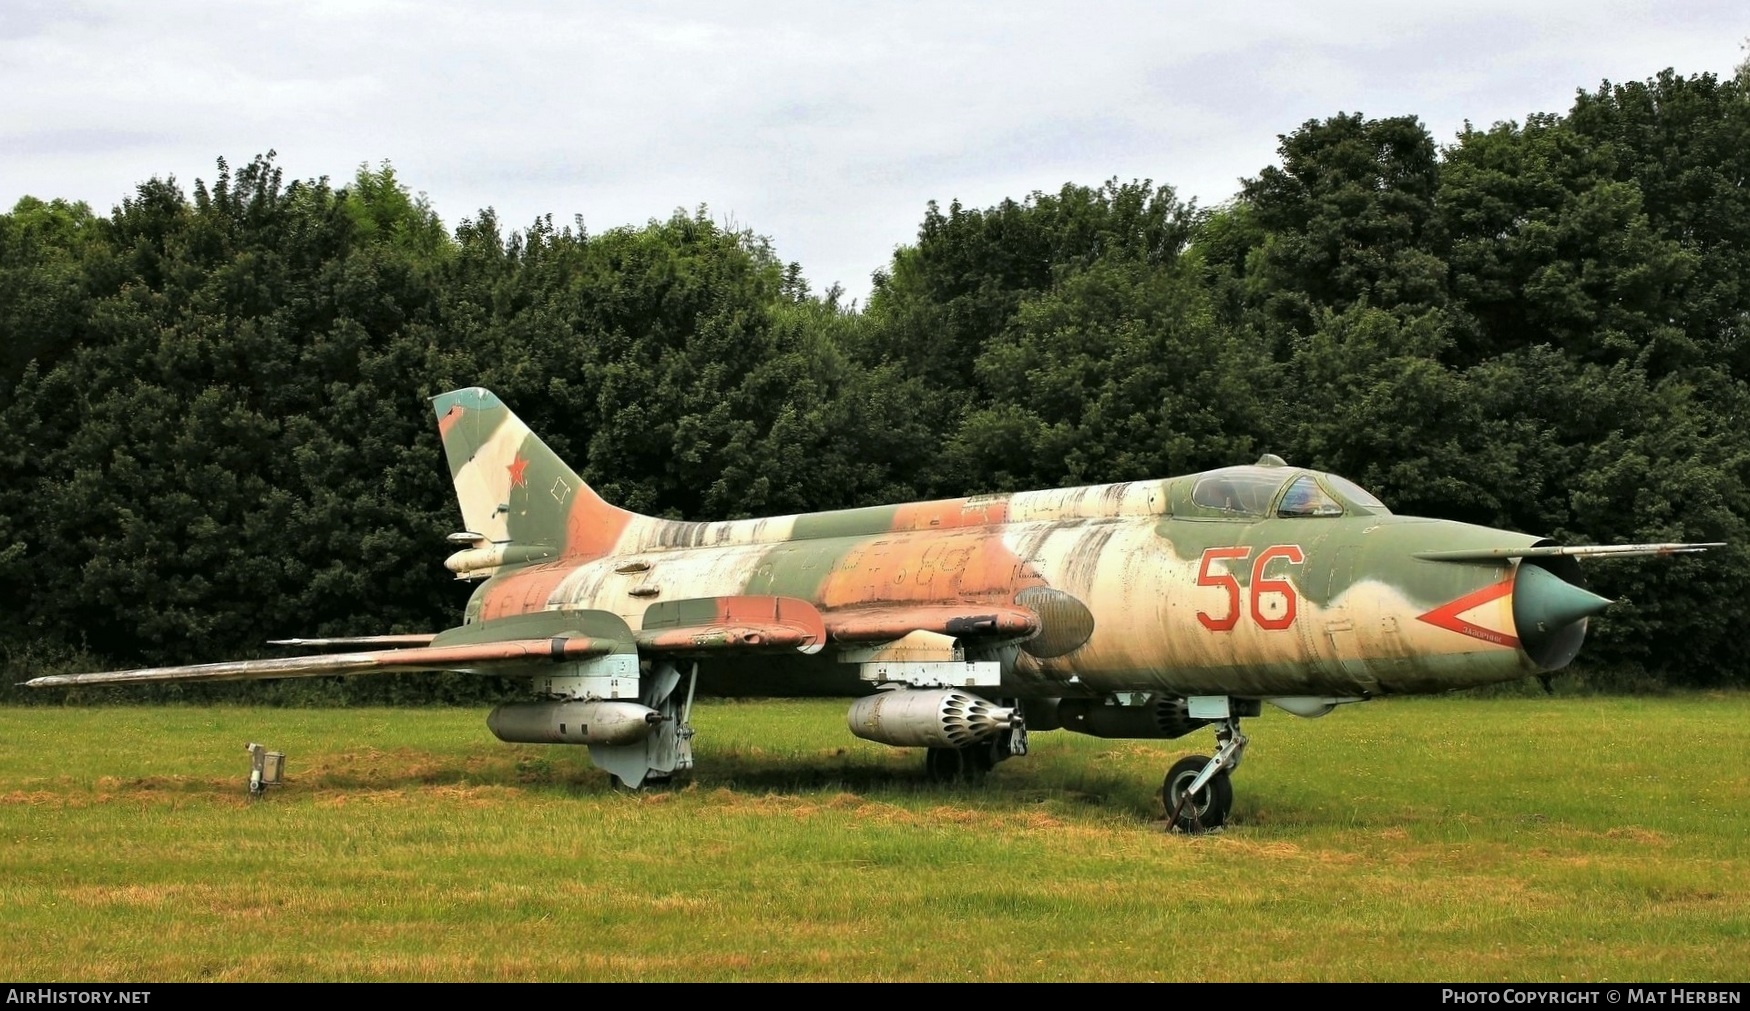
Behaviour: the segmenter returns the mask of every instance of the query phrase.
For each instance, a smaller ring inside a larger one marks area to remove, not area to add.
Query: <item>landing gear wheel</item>
[[[960,749],[966,764],[973,774],[980,777],[992,771],[1005,755],[999,755],[999,743],[995,737]]]
[[[977,782],[994,767],[995,757],[990,742],[979,742],[964,748],[928,748],[926,756],[926,773],[932,781],[940,783]]]
[[[928,778],[933,782],[947,784],[961,781],[966,776],[966,763],[961,750],[953,748],[929,748],[926,753],[925,767]]]
[[[1219,828],[1224,824],[1232,806],[1233,791],[1229,775],[1225,770],[1216,774],[1196,793],[1187,798],[1185,791],[1211,760],[1203,756],[1189,756],[1179,760],[1169,770],[1163,784],[1162,797],[1167,817],[1174,827],[1188,834],[1195,834]]]

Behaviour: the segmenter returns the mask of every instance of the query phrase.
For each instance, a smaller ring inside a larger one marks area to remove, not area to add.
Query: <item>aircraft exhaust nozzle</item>
[[[1556,670],[1566,666],[1578,652],[1586,631],[1586,619],[1608,607],[1613,601],[1593,593],[1558,574],[1544,564],[1521,561],[1514,581],[1512,613],[1521,647],[1530,658],[1546,671]],[[1578,579],[1578,566],[1566,559],[1572,566],[1574,575]]]
[[[657,711],[634,702],[570,700],[503,704],[492,710],[487,719],[488,728],[500,740],[509,743],[536,743],[602,745],[625,745],[644,740],[664,718]]]

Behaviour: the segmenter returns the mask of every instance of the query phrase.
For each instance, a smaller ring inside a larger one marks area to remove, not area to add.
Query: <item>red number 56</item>
[[[1285,579],[1266,577],[1266,568],[1271,561],[1280,558],[1291,564],[1304,563],[1304,553],[1298,545],[1276,545],[1264,549],[1254,561],[1249,584],[1251,588],[1250,612],[1253,620],[1261,629],[1282,630],[1291,626],[1297,614],[1297,595],[1292,585]],[[1197,612],[1197,619],[1210,631],[1225,632],[1235,629],[1241,614],[1241,587],[1231,572],[1210,572],[1211,562],[1226,560],[1242,561],[1251,555],[1251,547],[1207,548],[1202,555],[1196,581],[1198,586],[1218,586],[1227,590],[1228,606],[1224,615],[1218,616],[1202,611]],[[1275,617],[1267,616],[1260,606],[1260,597],[1266,594],[1278,594],[1284,599],[1282,613]]]

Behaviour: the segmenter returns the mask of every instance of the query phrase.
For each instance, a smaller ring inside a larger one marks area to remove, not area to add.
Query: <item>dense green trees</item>
[[[899,250],[860,314],[820,296],[760,238],[716,226],[704,210],[596,235],[543,220],[508,234],[489,210],[449,231],[385,164],[344,184],[284,180],[268,155],[185,191],[154,179],[105,217],[84,206],[24,198],[0,222],[0,637],[13,671],[85,650],[81,663],[183,662],[250,653],[272,635],[435,629],[451,621],[466,593],[438,565],[455,511],[424,397],[471,382],[493,387],[610,499],[643,512],[717,518],[1179,473],[1274,453],[1361,480],[1398,509],[1585,540],[1726,539],[1733,548],[1705,559],[1593,567],[1601,591],[1630,601],[1601,623],[1587,659],[1689,684],[1750,684],[1750,657],[1732,625],[1745,589],[1750,441],[1750,103],[1746,80],[1669,74],[1580,94],[1571,112],[1466,131],[1443,150],[1416,120],[1345,114],[1303,124],[1233,202],[1209,212],[1147,182],[1066,187],[982,210],[930,205],[914,245]],[[298,689],[357,699],[462,698],[492,688],[462,679],[390,679]]]

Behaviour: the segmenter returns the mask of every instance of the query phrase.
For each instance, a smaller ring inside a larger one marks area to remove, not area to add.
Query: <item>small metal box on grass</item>
[[[269,786],[283,786],[284,754],[280,752],[268,751],[264,746],[252,742],[245,747],[251,755],[252,765],[249,783],[249,792],[253,795],[258,796],[264,793]]]

